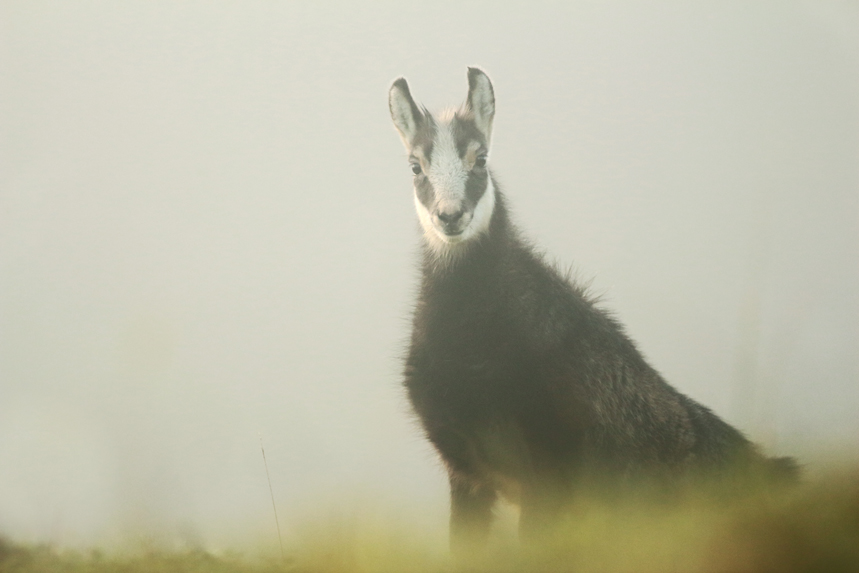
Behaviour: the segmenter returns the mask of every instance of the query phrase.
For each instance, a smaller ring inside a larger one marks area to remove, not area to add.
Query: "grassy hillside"
[[[331,573],[376,572],[494,571],[654,572],[859,572],[859,471],[829,475],[777,493],[761,493],[727,501],[708,495],[689,495],[682,503],[637,498],[611,501],[581,500],[573,509],[567,523],[540,548],[519,548],[514,536],[499,531],[486,551],[476,555],[466,564],[453,565],[437,537],[394,521],[350,519],[324,524],[308,524],[300,538],[286,539],[287,555],[283,561],[278,554],[213,554],[202,551],[174,552],[153,550],[114,554],[61,550],[47,546],[26,546],[0,540],[0,572],[132,573],[155,572],[269,573],[282,571]]]

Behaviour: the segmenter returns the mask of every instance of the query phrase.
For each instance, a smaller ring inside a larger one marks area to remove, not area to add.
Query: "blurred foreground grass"
[[[859,471],[840,472],[812,480],[789,490],[751,495],[726,501],[707,496],[689,495],[682,503],[635,499],[617,501],[580,500],[567,523],[540,548],[520,548],[510,530],[497,532],[484,554],[476,555],[467,565],[453,565],[437,532],[424,532],[393,519],[353,517],[309,522],[297,535],[285,540],[288,549],[285,561],[276,553],[212,553],[200,550],[180,552],[151,549],[112,554],[61,550],[47,546],[27,546],[0,540],[0,568],[2,572],[136,573],[211,572],[215,573],[264,572],[359,572],[516,571],[627,572],[859,572]]]

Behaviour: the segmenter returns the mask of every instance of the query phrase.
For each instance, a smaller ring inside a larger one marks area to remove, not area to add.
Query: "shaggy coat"
[[[790,460],[766,460],[740,432],[671,386],[644,359],[618,322],[597,306],[587,293],[537,254],[511,223],[504,198],[486,164],[494,106],[494,93],[483,71],[469,68],[469,97],[461,110],[435,118],[414,104],[404,78],[391,87],[391,114],[409,152],[415,178],[415,199],[424,229],[422,275],[405,369],[405,387],[427,435],[449,470],[452,506],[451,531],[454,548],[485,537],[498,494],[520,505],[520,532],[536,534],[584,479],[594,478],[614,483],[656,478],[660,482],[694,474],[711,474],[756,465],[793,471]],[[434,173],[443,157],[455,174]],[[491,213],[480,223],[480,207],[491,203]],[[454,240],[467,230],[472,232],[468,240]],[[457,183],[460,191],[439,186]],[[469,221],[451,227],[452,219]],[[453,146],[444,155],[439,145]]]

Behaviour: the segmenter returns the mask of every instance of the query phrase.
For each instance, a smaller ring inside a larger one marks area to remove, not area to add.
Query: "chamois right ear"
[[[393,82],[389,91],[389,107],[393,122],[398,131],[407,150],[412,147],[420,125],[424,120],[424,116],[411,96],[408,84],[404,77],[400,77]]]
[[[467,105],[474,117],[475,122],[477,126],[483,133],[488,144],[491,139],[492,126],[495,110],[495,101],[494,92],[491,81],[485,72],[475,67],[468,67],[468,76],[469,90],[467,98]]]

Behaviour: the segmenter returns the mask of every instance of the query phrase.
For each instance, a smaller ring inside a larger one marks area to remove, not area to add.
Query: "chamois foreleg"
[[[450,536],[452,553],[457,556],[465,556],[486,545],[493,517],[493,509],[497,496],[495,490],[491,486],[475,484],[451,472],[450,476],[451,498]]]

